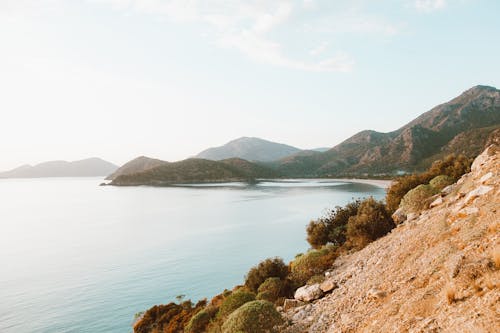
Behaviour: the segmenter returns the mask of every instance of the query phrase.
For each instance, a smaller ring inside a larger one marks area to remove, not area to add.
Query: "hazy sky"
[[[252,1],[192,0],[0,0],[0,170],[55,159],[75,160],[95,156],[120,164],[139,155],[175,160],[186,158],[210,146],[216,146],[241,136],[256,136],[305,148],[332,146],[363,129],[392,131],[423,112],[478,83],[500,87],[500,0],[343,0]]]

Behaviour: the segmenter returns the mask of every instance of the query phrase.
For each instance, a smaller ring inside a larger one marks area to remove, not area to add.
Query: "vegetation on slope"
[[[214,297],[209,303],[202,301],[195,306],[189,301],[178,304],[174,303],[152,307],[137,322],[134,327],[135,332],[239,332],[270,332],[283,320],[273,306],[283,305],[286,298],[292,297],[297,289],[307,283],[316,283],[324,278],[323,273],[330,268],[340,254],[360,250],[370,243],[384,236],[396,226],[390,215],[400,205],[419,206],[431,195],[470,170],[470,160],[464,156],[449,155],[443,160],[434,162],[430,168],[423,173],[401,177],[389,188],[386,199],[392,206],[371,198],[353,201],[342,207],[337,207],[318,220],[311,221],[307,227],[307,239],[313,248],[306,253],[297,255],[295,259],[287,264],[280,258],[269,258],[252,267],[246,275],[244,286],[235,287],[232,291],[226,291]],[[254,167],[250,162],[232,158],[228,163],[198,160],[219,167],[243,166],[250,173]],[[162,165],[156,172],[164,172]]]
[[[129,174],[124,174],[117,177],[110,183],[113,185],[123,186],[134,185],[149,185],[158,186],[185,183],[218,182],[235,181],[244,181],[253,180],[256,178],[269,178],[278,176],[276,172],[265,167],[240,159],[230,159],[222,161],[213,161],[193,158],[177,162],[164,164],[141,172]]]

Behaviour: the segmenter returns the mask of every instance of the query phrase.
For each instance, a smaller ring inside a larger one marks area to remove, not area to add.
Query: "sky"
[[[120,165],[140,155],[172,161],[184,159],[212,146],[218,146],[241,136],[254,136],[303,148],[332,147],[359,131],[369,129],[385,132],[395,130],[422,113],[478,84],[500,87],[500,0],[257,0],[0,0],[0,170],[51,160],[76,160],[96,156]]]

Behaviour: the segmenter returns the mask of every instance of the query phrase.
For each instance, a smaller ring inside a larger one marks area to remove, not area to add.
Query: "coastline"
[[[366,179],[348,178],[344,179],[340,178],[341,179],[333,179],[331,180],[345,181],[355,183],[359,183],[371,185],[379,187],[386,189],[390,187],[393,181],[393,180],[370,179]]]

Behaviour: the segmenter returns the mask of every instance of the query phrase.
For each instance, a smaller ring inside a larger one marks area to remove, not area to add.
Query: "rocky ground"
[[[325,274],[326,282],[297,290],[296,300],[288,300],[282,311],[289,324],[279,330],[287,333],[308,332],[500,332],[500,236],[500,150],[492,145],[475,160],[470,173],[465,175],[454,185],[445,189],[433,202],[430,209],[424,211],[418,216],[411,216],[388,235],[372,243],[360,251],[339,258],[332,269]]]

